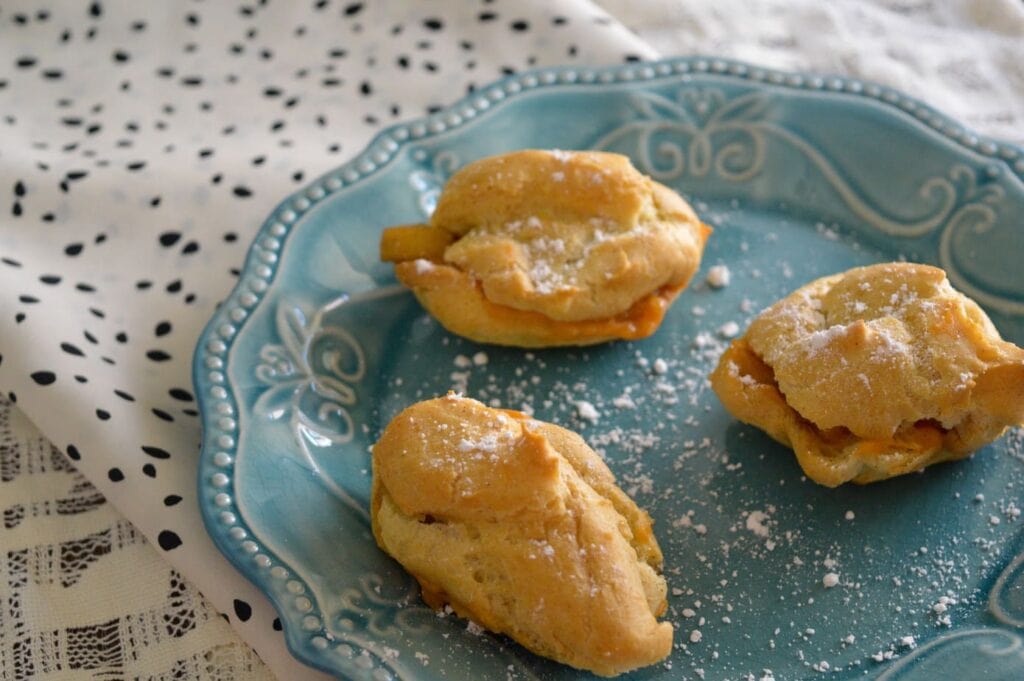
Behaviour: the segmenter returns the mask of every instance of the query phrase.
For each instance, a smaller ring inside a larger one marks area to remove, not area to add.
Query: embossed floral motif
[[[1021,669],[1024,664],[1024,641],[1016,633],[996,628],[977,628],[963,630],[948,634],[920,646],[888,667],[877,677],[876,681],[908,681],[912,680],[929,681],[940,678],[949,679],[1019,679]]]
[[[409,634],[424,633],[429,627],[415,620],[420,619],[426,622],[437,616],[433,611],[422,604],[417,583],[408,577],[398,582],[402,589],[392,596],[389,592],[395,592],[395,585],[374,573],[358,575],[357,584],[342,590],[338,596],[340,604],[337,622],[342,629],[353,632],[367,632],[372,635],[372,639],[387,639]]]
[[[714,175],[728,182],[741,183],[753,179],[764,170],[769,139],[785,145],[807,159],[852,213],[866,225],[892,237],[915,238],[940,230],[938,260],[956,287],[986,306],[1009,314],[1024,315],[1024,302],[981,288],[962,272],[954,257],[953,241],[967,229],[977,236],[994,228],[1005,193],[987,169],[980,170],[963,163],[954,164],[945,174],[928,177],[901,207],[883,207],[849,183],[841,168],[815,145],[773,119],[770,94],[763,91],[748,92],[729,99],[721,89],[688,86],[678,90],[673,98],[649,91],[634,93],[629,99],[637,117],[598,139],[592,146],[598,149],[626,148],[639,168],[657,179],[665,181]]]
[[[989,594],[988,603],[989,612],[1000,622],[1009,626],[1024,630],[1024,552],[1015,556],[1002,571],[992,586]],[[999,655],[1007,655],[1014,653],[1016,659],[1010,659],[1016,665],[1008,667],[1011,672],[1015,670],[1017,674],[1024,665],[1024,642],[1019,635],[1003,632],[1008,641],[1005,648],[996,649]],[[1018,430],[1009,436],[1017,441],[1009,447],[1018,447],[1024,436]],[[1018,678],[1013,675],[1006,678]]]
[[[1024,552],[1014,558],[1003,570],[993,585],[989,594],[988,604],[989,610],[996,619],[1004,624],[1024,630]]]
[[[357,403],[357,395],[353,386],[363,378],[366,368],[365,356],[359,342],[343,328],[324,325],[324,316],[347,301],[347,297],[341,297],[328,303],[310,315],[301,304],[282,301],[277,308],[275,318],[276,333],[280,343],[265,344],[259,354],[260,362],[255,369],[255,375],[260,382],[269,386],[255,401],[253,413],[271,420],[287,419],[307,463],[333,493],[365,518],[366,510],[323,472],[312,450],[350,442],[356,430],[349,409]]]
[[[765,93],[753,92],[728,100],[722,90],[710,88],[682,88],[673,99],[651,92],[640,92],[631,97],[631,103],[639,115],[639,120],[632,121],[609,133],[594,143],[595,149],[608,149],[624,138],[637,134],[635,161],[641,170],[659,180],[675,179],[685,174],[695,177],[705,177],[711,170],[727,181],[741,182],[751,179],[763,170],[765,155],[765,136],[757,123],[763,119],[771,101]]]

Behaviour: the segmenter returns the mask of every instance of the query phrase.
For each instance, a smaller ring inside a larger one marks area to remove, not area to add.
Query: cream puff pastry
[[[848,481],[867,483],[923,469],[933,463],[962,458],[997,438],[1009,427],[1024,423],[1024,350],[1002,339],[993,324],[977,304],[953,288],[940,268],[910,263],[889,263],[857,268],[809,283],[760,313],[743,337],[731,343],[711,376],[711,385],[727,409],[738,419],[761,428],[778,441],[792,448],[804,472],[818,483],[833,487]]]
[[[429,224],[386,228],[381,239],[381,260],[395,263],[396,278],[415,293],[421,304],[451,332],[481,342],[526,347],[585,345],[616,339],[638,339],[655,333],[671,303],[696,272],[710,230],[679,195],[638,172],[624,156],[609,153],[524,150],[478,160],[455,173],[445,186]]]
[[[656,620],[667,608],[665,579],[661,576],[662,556],[648,515],[617,487],[614,477],[602,460],[577,434],[551,424],[536,421],[519,412],[489,408],[478,401],[453,395],[414,404],[394,417],[373,449],[372,526],[378,545],[419,580],[424,601],[435,609],[447,605],[491,631],[506,634],[537,654],[608,677],[657,662],[672,652],[673,625]]]

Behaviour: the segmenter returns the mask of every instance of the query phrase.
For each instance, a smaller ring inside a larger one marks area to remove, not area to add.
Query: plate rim
[[[340,678],[369,678],[375,667],[343,669],[329,663],[324,655],[331,643],[321,635],[323,624],[313,631],[292,620],[285,605],[270,588],[271,570],[278,566],[305,588],[300,593],[312,591],[282,560],[269,558],[253,540],[230,540],[228,530],[240,527],[244,537],[259,538],[238,511],[234,500],[235,478],[231,475],[238,446],[238,408],[227,376],[231,343],[254,309],[258,308],[278,274],[279,255],[299,218],[339,190],[354,186],[386,167],[406,145],[449,133],[474,120],[476,116],[524,94],[550,87],[621,85],[626,83],[683,80],[690,76],[715,76],[753,85],[864,98],[881,105],[885,115],[905,116],[956,145],[960,153],[981,154],[1024,183],[1024,147],[979,133],[919,99],[890,86],[863,79],[835,74],[775,69],[729,58],[696,55],[595,67],[559,65],[527,70],[490,82],[436,112],[383,128],[350,160],[316,177],[277,203],[252,238],[236,283],[207,321],[197,339],[192,358],[192,379],[202,431],[200,453],[197,462],[197,501],[206,532],[230,564],[268,599],[278,614],[288,652],[302,663]],[[311,609],[300,617],[318,616],[319,608],[310,592]],[[230,524],[221,520],[226,512],[235,518]],[[316,653],[299,644],[302,637]]]

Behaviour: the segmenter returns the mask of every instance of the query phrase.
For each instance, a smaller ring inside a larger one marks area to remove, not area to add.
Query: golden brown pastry
[[[809,283],[759,314],[743,337],[731,343],[711,377],[711,385],[728,410],[741,421],[760,427],[779,442],[792,447],[804,472],[818,483],[833,487],[847,481],[867,483],[914,471],[937,462],[962,458],[1000,436],[1007,427],[1024,423],[1024,350],[1001,339],[993,324],[976,303],[952,288],[942,269],[920,264],[888,263],[853,269]]]
[[[518,412],[489,408],[477,401],[451,395],[414,404],[392,420],[373,449],[372,528],[379,545],[419,580],[424,601],[436,609],[448,604],[458,613],[493,631],[505,633],[535,653],[608,677],[662,660],[672,651],[673,626],[655,619],[666,611],[666,582],[660,574],[662,559],[649,516],[616,486],[613,474],[577,434]]]
[[[697,269],[710,228],[701,223],[689,205],[674,192],[639,173],[624,156],[609,153],[525,150],[479,160],[458,171],[448,182],[428,225],[399,226],[383,231],[380,258],[396,263],[396,276],[449,331],[477,341],[526,347],[593,344],[609,340],[643,338],[655,332],[669,307]]]

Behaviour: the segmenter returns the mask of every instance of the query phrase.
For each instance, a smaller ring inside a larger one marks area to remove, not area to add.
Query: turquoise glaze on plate
[[[1024,344],[1024,150],[976,136],[941,114],[889,88],[842,78],[783,73],[725,60],[689,58],[596,70],[558,67],[519,75],[487,87],[434,116],[382,132],[359,157],[282,202],[256,236],[237,287],[206,328],[196,350],[194,368],[204,427],[198,487],[204,521],[220,550],[276,604],[290,649],[306,663],[350,679],[576,679],[589,675],[534,656],[505,638],[482,633],[453,616],[437,616],[422,605],[414,581],[375,547],[368,525],[369,448],[391,416],[408,404],[456,388],[576,429],[604,454],[623,485],[654,518],[665,561],[677,647],[669,661],[628,675],[632,679],[840,678],[1023,678],[1024,565],[1020,512],[1024,475],[1024,436],[1016,430],[970,460],[868,486],[829,490],[804,480],[791,452],[730,418],[704,383],[733,321],[741,328],[765,305],[813,278],[861,264],[900,258],[940,264],[956,286],[982,303],[1006,338]],[[451,172],[479,157],[525,147],[610,150],[628,154],[641,170],[682,192],[714,228],[701,271],[652,338],[640,342],[534,352],[477,345],[451,336],[430,319],[376,257],[382,227],[424,220]],[[708,267],[727,264],[732,284],[717,291],[703,283]],[[599,419],[582,420],[581,401],[595,405]],[[824,587],[827,573],[838,574],[838,586]]]

